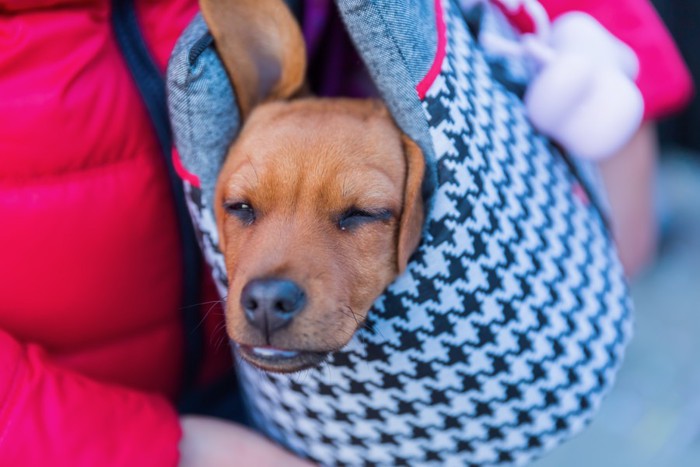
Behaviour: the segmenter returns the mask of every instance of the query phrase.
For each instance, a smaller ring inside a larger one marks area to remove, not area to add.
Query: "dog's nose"
[[[294,317],[303,309],[306,303],[306,296],[303,290],[292,281],[283,279],[257,279],[248,283],[243,289],[241,295],[241,304],[248,321],[268,337],[273,333],[289,324]]]

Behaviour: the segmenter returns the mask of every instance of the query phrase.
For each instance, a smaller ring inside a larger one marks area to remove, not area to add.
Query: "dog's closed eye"
[[[256,218],[256,213],[251,203],[245,202],[227,202],[224,204],[224,208],[227,213],[232,215],[236,217],[245,225],[250,225],[254,223]]]
[[[392,212],[388,209],[368,210],[352,207],[341,214],[338,219],[337,224],[339,229],[343,231],[352,230],[364,224],[372,222],[388,222],[393,216]]]

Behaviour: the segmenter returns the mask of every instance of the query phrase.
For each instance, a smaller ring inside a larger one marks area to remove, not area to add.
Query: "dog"
[[[306,58],[302,34],[292,14],[280,0],[203,0],[201,10],[214,38],[214,42],[235,89],[243,128],[231,147],[218,178],[214,202],[220,249],[224,255],[229,282],[226,309],[227,331],[244,360],[268,372],[295,372],[320,364],[327,354],[345,346],[363,323],[373,302],[406,266],[408,259],[419,243],[424,219],[424,204],[421,191],[425,163],[421,149],[398,129],[384,105],[375,99],[339,99],[304,97]]]

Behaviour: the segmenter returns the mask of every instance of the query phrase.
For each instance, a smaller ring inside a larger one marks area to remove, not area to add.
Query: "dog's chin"
[[[327,358],[328,353],[324,352],[302,351],[285,350],[267,346],[259,347],[237,344],[236,345],[239,355],[250,364],[264,371],[278,373],[292,373],[302,371],[319,365]]]

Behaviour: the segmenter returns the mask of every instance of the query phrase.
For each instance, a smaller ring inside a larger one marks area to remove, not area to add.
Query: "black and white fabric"
[[[467,466],[526,463],[580,431],[591,418],[613,381],[631,332],[631,306],[620,264],[603,220],[568,163],[548,141],[534,132],[527,120],[521,102],[492,78],[490,70],[457,9],[447,0],[442,3],[446,34],[446,53],[439,72],[420,104],[427,125],[435,179],[423,240],[407,269],[372,306],[367,323],[346,348],[334,354],[322,366],[294,375],[266,374],[239,360],[238,369],[248,408],[256,428],[298,454],[325,465],[428,465]],[[199,189],[188,185],[192,215],[202,231],[202,240],[220,281],[224,278],[210,210]]]

